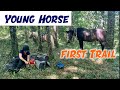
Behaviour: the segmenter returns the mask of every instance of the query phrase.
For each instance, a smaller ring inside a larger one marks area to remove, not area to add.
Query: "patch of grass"
[[[115,60],[116,59],[108,59],[105,61],[113,63]]]

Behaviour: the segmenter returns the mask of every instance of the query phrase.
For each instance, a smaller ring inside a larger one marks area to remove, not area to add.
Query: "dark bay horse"
[[[72,39],[74,35],[75,37],[77,34],[77,38],[79,42],[80,48],[81,49],[83,49],[83,41],[91,42],[96,41],[98,41],[100,43],[102,50],[104,50],[106,42],[106,31],[102,29],[96,28],[98,29],[93,29],[79,28],[74,29],[76,28],[69,28],[69,31],[65,31],[67,32],[67,38],[68,36],[67,40],[67,44],[68,42],[69,44]]]

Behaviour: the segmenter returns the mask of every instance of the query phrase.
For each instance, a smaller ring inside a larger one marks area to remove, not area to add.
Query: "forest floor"
[[[5,64],[9,62],[10,60],[10,53],[11,49],[10,38],[8,35],[1,34],[3,35],[0,35],[0,79],[118,79],[119,77],[119,54],[118,56],[119,51],[118,50],[116,56],[117,55],[116,59],[112,60],[103,60],[95,61],[88,59],[90,58],[82,59],[65,59],[61,60],[64,64],[65,65],[64,69],[60,69],[56,68],[56,63],[60,60],[59,55],[60,50],[67,48],[75,49],[79,49],[79,45],[77,41],[74,42],[68,45],[65,45],[65,42],[62,42],[65,40],[59,40],[59,47],[58,49],[54,49],[53,51],[55,58],[54,60],[49,60],[51,67],[49,67],[42,71],[38,69],[35,67],[29,67],[30,69],[29,71],[27,68],[19,70],[21,71],[17,73],[12,73],[5,71],[4,72],[4,68]],[[24,38],[23,34],[19,33],[17,35],[18,37],[18,39],[19,51],[20,49],[24,43]],[[97,42],[97,46],[90,43],[86,42],[84,48],[88,49],[95,48],[100,48],[100,46]],[[31,53],[36,53],[37,48],[36,45],[31,41],[33,40],[29,41],[30,49],[31,49]],[[43,44],[43,50],[45,54],[48,51],[47,47],[47,43],[45,41]],[[117,50],[118,47],[117,45],[116,50]]]

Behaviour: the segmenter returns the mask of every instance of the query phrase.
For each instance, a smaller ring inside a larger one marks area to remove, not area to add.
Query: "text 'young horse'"
[[[100,44],[103,51],[106,43],[106,31],[105,31],[102,29],[90,29],[82,28],[78,28],[75,30],[74,28],[70,28],[69,31],[65,31],[67,32],[67,36],[68,38],[67,43],[70,43],[71,39],[72,41],[73,36],[76,36],[77,34],[77,38],[79,42],[80,48],[81,49],[83,49],[83,41],[91,42],[96,41],[98,41]]]

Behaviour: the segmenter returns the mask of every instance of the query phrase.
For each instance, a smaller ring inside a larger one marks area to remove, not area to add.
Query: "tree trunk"
[[[114,45],[114,35],[115,21],[115,11],[108,11],[108,17],[107,30],[107,40],[108,44],[107,49],[113,49]]]
[[[40,28],[42,27],[38,26],[38,50],[39,52],[42,51],[42,44],[41,33]]]
[[[53,30],[54,28],[53,33],[54,31],[53,35],[55,46],[57,49],[59,47],[57,38],[58,38],[57,34],[58,36],[58,27],[57,26],[53,26]]]
[[[13,26],[8,27],[10,28],[10,32],[11,40],[11,56],[14,57],[18,55],[18,43],[16,33],[16,28],[17,27]]]
[[[25,31],[24,29],[25,33],[25,42],[28,43],[28,31],[25,25]]]
[[[120,39],[120,10],[119,13],[119,31],[118,38]],[[119,49],[119,54],[120,52],[120,40],[119,42],[119,47],[118,45]]]
[[[51,59],[55,58],[53,57],[52,46],[50,38],[50,27],[48,26],[46,26],[47,34],[48,46],[48,55],[50,59]]]
[[[101,11],[102,20],[101,21],[103,29],[105,28],[105,11]]]

